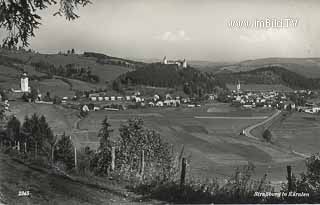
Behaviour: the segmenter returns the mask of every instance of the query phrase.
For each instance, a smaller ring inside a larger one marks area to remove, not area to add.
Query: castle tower
[[[28,79],[29,81],[27,74],[25,73],[24,72],[21,78],[21,91],[24,92],[29,92],[29,84]]]
[[[168,64],[168,62],[166,56],[164,56],[163,63],[164,64]]]
[[[187,63],[186,59],[184,59],[182,65],[183,68],[187,68]]]

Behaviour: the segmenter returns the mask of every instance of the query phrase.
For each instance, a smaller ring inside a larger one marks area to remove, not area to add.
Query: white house
[[[110,100],[111,98],[111,101],[115,101],[116,97],[115,99],[115,96],[111,96]]]
[[[156,104],[157,107],[163,107],[164,105],[163,101],[158,101]]]
[[[106,101],[109,101],[109,97],[104,97],[105,102]]]
[[[97,97],[91,97],[91,101],[96,101],[97,99]]]
[[[89,112],[89,109],[87,105],[85,105],[82,107],[82,111],[87,112]]]

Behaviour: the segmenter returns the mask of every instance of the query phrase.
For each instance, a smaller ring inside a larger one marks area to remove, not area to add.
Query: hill
[[[233,84],[239,80],[245,84],[268,84],[273,85],[277,84],[280,85],[284,85],[294,89],[318,89],[320,85],[320,79],[309,78],[297,73],[291,71],[279,66],[267,66],[269,67],[264,67],[248,71],[233,72],[225,73],[219,73],[215,75],[216,78],[225,83]]]
[[[320,78],[320,58],[263,58],[265,59],[248,60],[236,63],[212,63],[212,62],[204,64],[195,64],[194,67],[206,72],[218,73],[221,72],[233,72],[248,71],[263,67],[276,66],[283,67],[290,71],[295,72],[303,76],[310,78]]]
[[[69,91],[72,90],[91,90],[103,88],[106,88],[106,86],[120,75],[128,71],[132,71],[138,62],[108,56],[105,58],[113,60],[110,62],[106,61],[102,62],[98,58],[84,54],[42,54],[31,52],[1,49],[0,50],[0,86],[4,88],[19,88],[19,83],[21,72],[28,72],[33,85],[44,85],[39,87],[41,92],[52,91],[54,92],[56,88],[61,82],[61,77],[65,78],[68,81],[69,87],[65,88],[68,92],[65,93],[66,96],[72,95]],[[117,62],[121,60],[122,64]],[[40,83],[36,81],[41,81]]]
[[[206,93],[211,93],[215,87],[224,87],[225,89],[225,84],[214,78],[212,74],[208,73],[204,73],[193,68],[194,67],[181,68],[176,65],[166,65],[159,63],[153,63],[151,64],[146,64],[142,67],[133,71],[124,74],[120,76],[114,83],[114,87],[119,89],[124,86],[137,85],[144,85],[148,86],[161,87],[174,88],[177,90],[182,90],[188,95],[201,98]]]

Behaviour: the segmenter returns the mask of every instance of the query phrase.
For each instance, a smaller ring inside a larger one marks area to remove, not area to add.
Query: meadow
[[[113,112],[103,111],[90,113],[89,116],[79,122],[79,129],[87,133],[86,139],[90,139],[88,145],[94,147],[94,141],[98,144],[97,132],[104,117],[107,115],[114,131],[112,136],[116,138],[119,134],[118,129],[127,119],[137,117],[143,119],[146,127],[153,129],[160,133],[166,141],[172,144],[178,153],[184,145],[186,154],[191,157],[190,171],[194,176],[223,178],[232,174],[235,168],[252,162],[256,167],[256,177],[261,177],[264,173],[268,173],[269,179],[275,182],[285,181],[285,173],[286,165],[291,164],[303,171],[304,165],[301,158],[293,155],[286,149],[261,141],[256,141],[239,134],[243,129],[262,120],[258,117],[270,116],[274,111],[267,109],[243,109],[231,107],[225,104],[208,104],[199,108],[192,109],[186,108],[149,109],[135,110],[129,110],[118,112]],[[239,117],[246,117],[246,119],[239,119]],[[195,118],[201,116],[206,118]],[[209,118],[215,116],[219,118]]]
[[[311,114],[299,112],[294,112],[289,115],[280,123],[276,124],[271,128],[272,134],[274,138],[276,143],[280,145],[296,151],[304,153],[308,155],[319,152],[320,142],[320,116],[318,115]]]

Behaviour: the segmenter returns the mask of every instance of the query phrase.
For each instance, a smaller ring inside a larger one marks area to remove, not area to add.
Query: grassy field
[[[177,109],[158,109],[130,110],[119,112],[110,112],[104,111],[91,113],[87,118],[79,122],[79,128],[88,131],[87,139],[95,141],[98,143],[97,132],[100,128],[100,124],[103,118],[107,115],[114,130],[113,137],[119,136],[118,129],[122,123],[125,123],[128,118],[137,117],[144,119],[146,126],[159,132],[164,138],[167,141],[174,145],[176,151],[179,151],[184,144],[187,155],[191,155],[191,172],[197,176],[208,177],[216,176],[221,178],[230,175],[234,172],[234,168],[251,162],[256,165],[257,175],[261,177],[264,173],[268,172],[273,181],[285,180],[285,168],[288,163],[295,165],[302,170],[303,164],[301,159],[292,155],[288,150],[284,150],[276,146],[261,141],[255,141],[239,134],[243,129],[260,121],[255,117],[267,116],[271,115],[272,111],[263,109],[252,110],[248,109],[237,109],[224,104],[208,105],[194,109],[181,108]],[[195,116],[211,117],[216,116],[221,118],[203,119],[195,118]],[[239,116],[248,117],[246,120],[238,119]],[[227,117],[224,119],[220,117]]]
[[[39,115],[43,115],[46,117],[49,124],[53,130],[55,134],[59,134],[59,135],[64,133],[68,134],[72,133],[72,132],[74,128],[74,123],[78,118],[78,111],[69,109],[66,109],[60,106],[30,103],[14,102],[10,102],[10,108],[11,112],[7,114],[12,114],[16,115],[18,119],[22,122],[23,122],[25,116],[28,115],[29,117],[33,114],[36,113]]]
[[[108,116],[111,124],[114,131],[111,137],[115,138],[119,136],[118,128],[130,118],[138,117],[144,119],[146,127],[153,129],[160,133],[166,141],[174,145],[175,151],[179,152],[184,144],[187,155],[191,155],[191,173],[196,176],[209,177],[215,176],[221,179],[234,173],[234,169],[239,166],[252,162],[256,167],[256,176],[261,177],[264,173],[268,173],[271,181],[281,181],[285,180],[286,166],[289,164],[293,166],[295,171],[299,172],[304,169],[304,164],[303,159],[293,155],[288,147],[283,147],[282,143],[289,139],[296,150],[302,152],[312,147],[315,151],[320,144],[314,143],[315,138],[314,131],[310,131],[308,141],[304,139],[297,140],[299,135],[293,135],[292,138],[284,138],[280,128],[272,130],[273,135],[278,136],[275,144],[269,144],[265,142],[253,140],[239,134],[244,128],[261,121],[263,117],[270,116],[274,111],[267,109],[242,109],[231,107],[226,104],[208,104],[201,107],[192,109],[188,108],[172,108],[160,109],[152,108],[148,109],[130,110],[116,112],[104,111],[92,112],[85,118],[81,120],[78,117],[78,111],[63,108],[60,106],[32,104],[17,102],[11,102],[11,114],[15,114],[22,122],[25,115],[35,113],[42,114],[46,116],[50,125],[56,134],[61,134],[64,132],[71,135],[73,141],[78,148],[88,146],[94,149],[98,147],[99,143],[98,132],[101,127],[101,123],[105,116]],[[316,126],[313,119],[299,118],[298,122],[304,125],[311,120],[313,123],[313,130]],[[291,122],[292,126],[298,126]],[[195,118],[200,116],[206,118]],[[245,117],[245,120],[240,118],[238,117]]]
[[[309,154],[315,153],[319,152],[320,140],[320,115],[314,115],[306,113],[295,112],[289,115],[286,119],[272,127],[272,134],[276,142],[281,145],[302,153]]]

